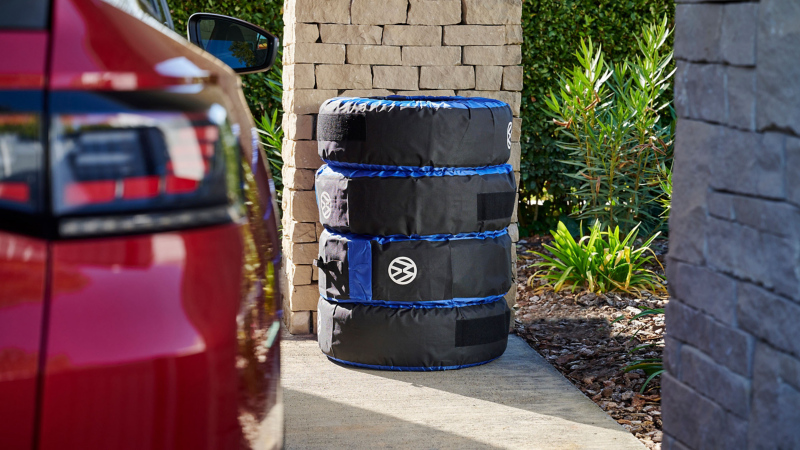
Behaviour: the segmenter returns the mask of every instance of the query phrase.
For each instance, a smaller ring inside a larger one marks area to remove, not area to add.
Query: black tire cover
[[[326,229],[320,237],[318,266],[320,295],[328,300],[349,303],[405,307],[457,306],[491,302],[506,295],[513,282],[511,260],[511,239],[506,231],[445,236],[430,236],[414,238],[398,237],[376,237],[339,234]]]
[[[348,169],[326,164],[316,174],[315,187],[321,224],[340,232],[386,236],[397,235],[423,235],[468,233],[501,230],[510,224],[516,197],[516,186],[512,166],[504,165],[476,169],[466,168],[398,170],[370,170]]]
[[[375,165],[424,167],[477,167],[504,164],[509,160],[511,147],[512,113],[508,104],[494,99],[457,97],[390,96],[386,97],[360,98],[341,97],[330,99],[321,105],[317,119],[317,138],[320,157],[327,162]]]
[[[342,363],[375,369],[416,371],[457,369],[488,362],[502,355],[507,346],[510,311],[503,298],[488,304],[450,308],[394,308],[357,304],[334,303],[321,298],[318,304],[318,341],[321,349],[329,358]]]

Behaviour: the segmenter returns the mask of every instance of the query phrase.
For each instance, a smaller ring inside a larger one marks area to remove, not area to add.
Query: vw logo
[[[320,197],[320,207],[321,213],[324,219],[328,219],[330,217],[332,210],[332,203],[330,195],[326,192],[323,192]]]
[[[415,262],[409,258],[401,256],[394,259],[390,263],[388,271],[391,279],[394,283],[401,285],[406,285],[412,282],[415,278],[417,274],[417,268]]]
[[[509,123],[507,127],[507,145],[510,150],[512,143],[511,141],[512,137],[512,132],[513,122],[509,122]]]

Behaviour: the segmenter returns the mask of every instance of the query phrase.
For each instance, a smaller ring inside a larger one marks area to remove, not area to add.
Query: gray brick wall
[[[671,247],[667,266],[672,298],[666,311],[668,336],[665,356],[667,372],[663,377],[664,450],[753,449],[800,449],[800,62],[800,0],[762,0],[758,2],[738,2],[678,0],[676,7],[675,55],[677,62],[675,105],[679,116],[675,152],[673,211],[670,218]]]

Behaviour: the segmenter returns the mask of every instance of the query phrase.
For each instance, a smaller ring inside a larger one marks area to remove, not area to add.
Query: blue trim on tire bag
[[[470,168],[461,168],[447,167],[443,168],[431,167],[390,166],[344,163],[327,161],[326,165],[321,166],[316,175],[326,172],[334,173],[347,178],[374,177],[427,177],[484,175],[513,173],[513,167],[509,164]]]
[[[325,105],[333,103],[372,106],[379,106],[409,108],[459,109],[482,108],[497,108],[510,107],[507,103],[498,100],[480,97],[438,96],[400,96],[394,95],[381,98],[337,97],[326,101]]]
[[[487,364],[499,358],[499,356],[485,361],[463,365],[449,366],[425,367],[393,366],[374,365],[351,362],[339,359],[326,355],[331,360],[343,364],[366,369],[381,370],[403,371],[420,372],[454,370]]]
[[[420,302],[406,302],[378,300],[368,299],[370,300],[356,299],[340,300],[328,298],[323,296],[322,298],[329,302],[343,304],[352,304],[370,306],[378,306],[396,309],[426,309],[451,308],[473,306],[493,303],[504,299],[505,294],[496,295],[484,298],[455,298],[447,300],[436,300]]]

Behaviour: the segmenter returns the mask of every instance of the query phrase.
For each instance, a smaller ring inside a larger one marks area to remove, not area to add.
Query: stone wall
[[[676,145],[668,275],[672,297],[666,312],[668,338],[666,349],[667,373],[663,377],[664,450],[703,449],[800,449],[800,164],[800,3],[795,0],[762,0],[758,2],[711,2],[679,1],[676,7],[675,53],[677,61],[674,102],[679,116]]]
[[[311,264],[318,251],[318,238],[323,228],[318,224],[314,190],[314,172],[323,163],[318,156],[315,138],[315,118],[322,101],[335,96],[425,95],[457,95],[495,98],[510,104],[514,114],[511,161],[519,184],[520,140],[521,121],[519,117],[523,74],[521,64],[521,0],[286,0],[284,6],[284,111],[283,126],[286,138],[284,142],[283,248],[285,273],[284,316],[288,330],[294,334],[313,332],[316,323],[315,312],[318,298],[317,271]],[[510,231],[514,242],[518,241],[517,214],[515,210]],[[512,305],[517,291],[514,287],[506,298]]]

